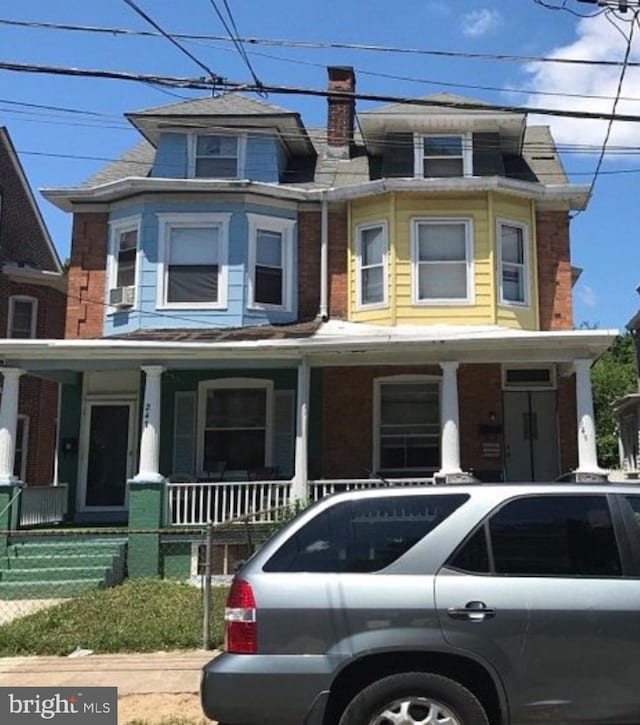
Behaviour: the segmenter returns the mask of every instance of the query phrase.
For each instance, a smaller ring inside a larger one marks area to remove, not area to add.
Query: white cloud
[[[598,303],[596,294],[594,290],[590,286],[586,285],[581,285],[578,291],[578,295],[581,302],[587,307],[593,308],[597,306]]]
[[[496,29],[501,23],[501,17],[498,11],[491,9],[480,9],[467,12],[462,18],[462,29],[464,35],[471,38],[478,38],[486,35]]]
[[[530,95],[525,103],[531,107],[566,109],[599,113],[611,113],[621,70],[619,66],[597,66],[538,63],[530,63],[525,66],[525,71],[529,78],[525,85],[534,90],[561,94],[556,96]],[[602,15],[596,18],[582,19],[576,23],[576,40],[570,44],[557,47],[546,54],[550,57],[557,58],[617,61],[623,60],[626,47],[624,38]],[[557,143],[601,145],[607,129],[607,121],[544,117],[531,118],[531,122],[539,122],[550,125]],[[628,98],[640,98],[640,68],[631,67],[627,69],[617,113],[640,115],[640,102]],[[637,146],[639,128],[637,123],[615,122],[609,145]],[[630,60],[640,60],[640,31],[635,36]],[[605,96],[605,98],[577,98],[569,94],[578,94],[584,96]],[[635,163],[633,155],[626,158]],[[627,33],[630,26],[625,24],[624,28]]]

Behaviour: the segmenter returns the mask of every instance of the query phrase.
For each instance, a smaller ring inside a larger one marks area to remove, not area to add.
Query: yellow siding
[[[467,194],[425,193],[391,193],[352,201],[350,205],[349,302],[350,320],[373,324],[498,324],[529,329],[537,329],[537,297],[535,265],[534,212],[532,202],[490,193]],[[412,301],[411,246],[412,222],[414,218],[451,218],[470,219],[472,223],[473,279],[473,299],[471,304],[457,305],[415,305]],[[497,254],[495,248],[495,229],[498,218],[528,224],[529,230],[530,307],[517,308],[498,305],[497,280]],[[357,225],[373,223],[378,221],[386,221],[389,235],[388,276],[388,306],[380,309],[357,311],[356,256]]]

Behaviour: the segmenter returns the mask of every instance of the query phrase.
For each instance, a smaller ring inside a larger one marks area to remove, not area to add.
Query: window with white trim
[[[19,415],[17,419],[15,442],[15,451],[13,475],[21,481],[25,483],[26,479],[27,459],[28,443],[29,417],[25,415]]]
[[[128,288],[135,288],[137,277],[137,265],[138,245],[140,233],[140,217],[132,217],[110,222],[109,227],[110,232],[109,247],[109,290]]]
[[[501,304],[528,305],[528,255],[527,251],[528,241],[527,226],[523,224],[504,221],[498,221],[498,245],[500,300]]]
[[[199,455],[198,468],[203,473],[222,470],[226,472],[239,471],[246,473],[271,465],[273,385],[271,381],[246,379],[221,379],[201,383],[199,397]]]
[[[397,475],[418,475],[435,471],[440,468],[440,382],[431,378],[416,379],[408,379],[400,377],[396,379],[381,379],[375,381],[376,419],[375,443],[376,455],[375,467],[377,471]]]
[[[249,307],[277,309],[287,310],[291,308],[293,263],[292,257],[294,220],[281,219],[253,214],[249,214],[249,296]]]
[[[388,247],[387,226],[385,222],[357,226],[357,280],[358,290],[357,295],[358,307],[363,308],[371,306],[383,306],[387,304],[387,269]]]
[[[158,306],[170,308],[222,308],[226,305],[227,254],[229,214],[187,214],[183,215],[160,215],[160,236],[161,262]]]
[[[416,134],[414,146],[415,176],[419,178],[457,177],[470,176],[472,172],[472,143],[470,134]]]
[[[418,219],[413,222],[413,294],[415,303],[469,303],[471,299],[471,240],[472,226],[470,220],[447,219]]]
[[[36,298],[27,296],[15,295],[9,298],[7,337],[9,338],[26,339],[35,338],[37,329],[37,312],[38,302]]]
[[[239,136],[218,134],[195,135],[194,142],[193,176],[197,178],[206,178],[233,179],[240,177],[241,159],[241,140]]]

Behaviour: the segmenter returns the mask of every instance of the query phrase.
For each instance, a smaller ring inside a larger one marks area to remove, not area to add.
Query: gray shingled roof
[[[278,106],[253,99],[238,93],[228,93],[217,97],[206,97],[158,107],[149,108],[127,114],[127,116],[190,116],[213,115],[259,115],[288,114],[297,115],[296,113]]]
[[[147,140],[142,140],[113,162],[104,167],[88,179],[82,183],[82,187],[92,187],[116,181],[128,177],[148,177],[154,161],[155,149]]]
[[[396,103],[378,107],[361,112],[357,115],[365,116],[386,115],[404,115],[412,113],[426,114],[457,113],[466,113],[469,111],[464,108],[419,105],[410,103]],[[471,104],[484,106],[489,105],[484,101],[469,97],[446,93],[437,93],[416,98],[417,101],[429,101],[455,103],[463,105]],[[488,112],[492,112],[492,108],[487,108]]]

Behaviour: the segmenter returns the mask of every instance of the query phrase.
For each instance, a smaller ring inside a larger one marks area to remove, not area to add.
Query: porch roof
[[[445,360],[456,360],[463,363],[490,363],[571,362],[577,358],[595,358],[607,349],[617,334],[616,330],[527,331],[495,326],[458,326],[450,325],[385,327],[334,320],[321,324],[312,335],[292,338],[255,337],[251,339],[191,340],[90,339],[78,340],[4,340],[0,348],[0,358],[6,366],[20,367],[28,371],[101,369],[106,366],[123,367],[154,363],[176,368],[201,367],[211,365],[294,363],[304,357],[312,365],[406,364],[435,363]]]

